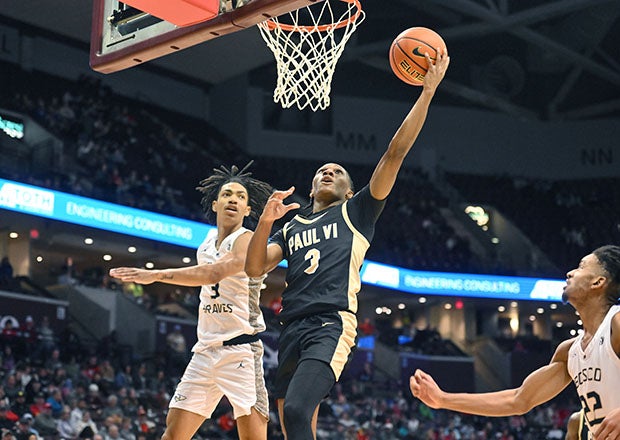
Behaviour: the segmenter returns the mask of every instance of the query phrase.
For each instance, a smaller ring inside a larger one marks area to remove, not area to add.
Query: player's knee
[[[310,426],[313,411],[307,407],[301,399],[292,399],[288,398],[285,402],[283,410],[284,422],[286,427],[291,427]]]

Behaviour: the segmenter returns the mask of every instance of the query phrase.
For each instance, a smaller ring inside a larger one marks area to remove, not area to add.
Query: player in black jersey
[[[587,424],[584,417],[584,412],[585,411],[581,410],[576,412],[572,413],[568,420],[567,425],[567,430],[566,435],[564,440],[589,440],[589,432]]]
[[[368,184],[355,194],[350,176],[342,166],[332,163],[325,164],[317,170],[312,181],[311,198],[311,209],[297,215],[272,237],[268,242],[273,223],[291,210],[301,207],[298,203],[284,204],[284,200],[294,192],[293,187],[286,191],[276,191],[268,201],[249,245],[245,269],[250,277],[260,276],[270,271],[283,259],[289,260],[280,318],[284,326],[279,341],[278,368],[276,376],[276,398],[284,433],[288,440],[310,440],[316,437],[316,420],[319,403],[329,392],[341,374],[355,344],[356,330],[357,293],[360,289],[360,269],[366,252],[373,237],[375,224],[382,210],[404,159],[412,147],[424,123],[431,100],[449,65],[448,53],[439,51],[435,65],[427,55],[430,68],[425,79],[421,95],[402,123],[376,167]]]

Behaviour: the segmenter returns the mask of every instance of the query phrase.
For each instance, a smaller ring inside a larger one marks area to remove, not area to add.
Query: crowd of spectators
[[[63,142],[63,152],[58,164],[41,170],[21,169],[4,170],[4,177],[71,193],[199,221],[204,220],[199,207],[200,196],[194,189],[208,171],[221,164],[245,164],[251,159],[255,159],[254,174],[280,189],[295,185],[303,198],[314,171],[322,163],[311,161],[266,157],[250,158],[241,149],[204,121],[194,121],[190,118],[118,97],[98,80],[84,75],[74,82],[48,77],[36,71],[10,75],[15,66],[7,65],[7,74],[13,87],[0,94],[0,106],[30,116]],[[458,235],[442,216],[440,210],[447,202],[422,171],[412,169],[405,172],[389,201],[390,206],[383,214],[369,257],[387,263],[412,268],[433,270],[478,271],[466,239]],[[368,181],[372,168],[344,163],[358,185]]]
[[[3,337],[0,367],[0,428],[4,429],[3,440],[72,440],[83,439],[106,440],[149,440],[159,438],[164,430],[167,404],[173,392],[178,376],[170,373],[165,356],[155,356],[151,359],[129,359],[120,355],[115,344],[101,342],[97,347],[78,346],[68,347],[62,338],[55,338],[50,353],[37,352],[39,343],[26,343],[22,340],[33,334],[21,331],[12,338]],[[374,373],[371,363],[354,375],[347,373],[321,405],[317,438],[324,440],[406,439],[417,440],[472,439],[530,439],[561,438],[567,417],[576,403],[566,399],[538,408],[523,416],[496,418],[477,417],[446,411],[432,410],[410,396],[403,384]],[[230,406],[225,399],[218,407],[213,418],[205,423],[196,435],[196,439],[232,439],[237,437]],[[270,440],[282,439],[274,402],[271,402]],[[266,368],[267,388],[272,392],[274,368]]]
[[[542,179],[524,178],[517,178],[509,176],[487,176],[447,173],[446,178],[454,187],[459,189],[464,197],[482,204],[493,206],[509,218],[542,250],[551,258],[557,267],[564,269],[574,267],[582,257],[598,246],[620,241],[620,204],[620,178],[600,178],[596,179],[551,181]],[[563,277],[565,273],[560,270],[558,273],[540,274],[556,277]]]
[[[0,107],[27,114],[64,142],[59,165],[46,170],[16,169],[5,171],[3,177],[143,209],[202,221],[196,184],[212,167],[231,163],[244,164],[250,159],[236,146],[203,121],[189,121],[164,110],[123,99],[94,79],[85,76],[74,82],[45,76],[36,72],[14,72],[15,66],[2,64],[2,76],[10,86],[0,92]],[[154,355],[152,359],[128,359],[107,343],[96,347],[70,345],[57,337],[44,341],[43,325],[38,328],[36,343],[25,343],[25,338],[34,333],[10,328],[9,319],[3,329],[0,378],[0,427],[9,431],[0,440],[44,439],[151,440],[163,433],[167,404],[178,378],[168,373],[166,355]],[[571,403],[560,407],[544,406],[523,417],[490,419],[432,410],[412,399],[402,383],[377,378],[366,369],[363,374],[342,382],[321,406],[319,439],[541,439],[562,430]],[[539,184],[502,178],[469,185],[462,176],[448,176],[453,184],[479,199],[484,196],[509,216],[563,267],[571,267],[573,254],[583,255],[583,249],[618,232],[610,217],[597,218],[594,223],[601,228],[584,228],[593,219],[589,209],[594,201],[603,203],[610,214],[619,198],[617,182],[606,182],[610,190],[602,196],[585,184],[579,189],[571,183]],[[456,233],[440,212],[449,203],[422,171],[410,169],[398,182],[380,221],[368,258],[383,262],[417,269],[476,272],[480,269],[466,239]],[[282,189],[294,184],[303,195],[319,162],[258,157],[254,174]],[[236,438],[230,407],[223,401],[213,418],[201,428],[196,438]],[[430,355],[446,346],[439,335],[429,331],[412,336],[410,349]],[[357,185],[367,181],[373,169],[345,163]],[[124,287],[126,293],[149,308],[149,294]],[[282,438],[275,412],[271,414],[270,439]],[[525,208],[540,213],[535,220],[521,215]],[[271,387],[273,371],[267,370],[267,380]]]

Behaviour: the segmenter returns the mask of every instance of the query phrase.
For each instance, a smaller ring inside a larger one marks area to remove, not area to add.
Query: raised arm
[[[370,191],[373,197],[378,200],[383,200],[389,195],[396,180],[397,174],[405,158],[411,149],[420,132],[425,121],[430,103],[440,82],[443,78],[450,62],[447,52],[438,50],[437,60],[434,65],[427,53],[426,56],[429,68],[424,80],[422,92],[414,105],[405,118],[392,139],[386,151],[377,165],[370,180]]]
[[[571,378],[567,371],[568,351],[574,340],[573,339],[562,342],[558,347],[549,364],[534,371],[526,378],[519,388],[487,393],[447,393],[440,389],[431,376],[418,369],[410,379],[410,388],[413,395],[421,400],[431,408],[441,408],[466,413],[487,416],[506,416],[526,413],[534,407],[550,400],[558,394],[571,382]]]
[[[134,282],[140,284],[150,284],[156,282],[193,287],[214,284],[229,276],[244,270],[246,255],[248,246],[252,233],[248,231],[237,238],[230,253],[225,257],[213,264],[202,264],[181,268],[173,268],[154,270],[150,270],[128,267],[124,267],[114,268],[109,271],[110,276],[119,279],[124,282]]]
[[[286,206],[283,201],[294,192],[294,186],[285,191],[275,191],[268,200],[259,219],[259,221],[248,247],[247,256],[245,264],[245,270],[248,276],[255,277],[261,276],[274,269],[283,258],[283,252],[279,245],[275,244],[268,244],[269,237],[272,229],[273,223],[291,210],[297,209],[301,206],[297,203],[292,203]]]

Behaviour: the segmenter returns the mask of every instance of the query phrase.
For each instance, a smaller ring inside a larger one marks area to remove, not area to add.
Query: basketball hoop
[[[258,24],[261,35],[275,56],[277,67],[277,81],[273,96],[275,102],[281,104],[283,108],[291,108],[295,103],[300,110],[309,106],[313,111],[326,109],[330,103],[331,82],[335,68],[347,42],[357,27],[365,19],[365,14],[361,7],[359,0],[331,0],[344,3],[345,11],[341,13],[329,1],[325,0],[281,16],[269,19]],[[310,24],[301,24],[302,20]]]

